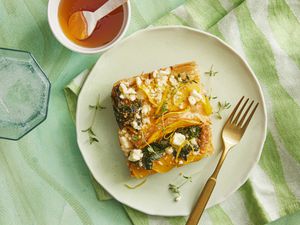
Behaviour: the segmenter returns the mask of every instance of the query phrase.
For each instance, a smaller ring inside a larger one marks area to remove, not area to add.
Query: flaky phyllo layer
[[[200,76],[197,70],[197,66],[194,62],[190,62],[165,68],[116,82],[113,87],[112,92],[113,106],[116,119],[119,126],[119,139],[121,148],[128,160],[128,166],[132,176],[139,178],[155,173],[163,173],[172,169],[201,159],[206,156],[212,154],[213,150],[211,135],[211,122],[209,117],[212,112],[208,97],[204,94],[204,90],[200,83]]]

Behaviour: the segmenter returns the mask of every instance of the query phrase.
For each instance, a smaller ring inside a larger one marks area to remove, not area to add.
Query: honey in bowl
[[[81,46],[88,47],[92,47],[90,48],[102,46],[110,42],[117,36],[121,29],[123,22],[124,18],[124,14],[123,7],[121,6],[103,18],[99,20],[94,31],[90,37],[84,40],[79,40],[74,37],[69,29],[68,23],[70,16],[74,13],[78,11],[94,11],[104,4],[108,0],[61,0],[59,6],[58,15],[60,24],[65,35],[72,41],[77,44]]]

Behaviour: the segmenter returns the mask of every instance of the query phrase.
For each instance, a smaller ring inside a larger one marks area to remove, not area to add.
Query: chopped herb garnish
[[[170,183],[168,187],[168,188],[172,193],[174,196],[174,201],[178,201],[180,200],[182,196],[180,191],[180,187],[181,188],[188,182],[192,182],[192,176],[186,176],[181,173],[179,174],[180,178],[185,179],[178,184],[179,185]]]
[[[163,117],[164,114],[168,112],[168,105],[165,101],[161,106],[161,108],[160,108],[158,113],[157,111],[157,116],[156,114],[155,118]],[[164,122],[163,120],[162,122]]]
[[[89,129],[83,130],[81,131],[83,132],[87,132],[89,136],[89,143],[92,144],[94,142],[99,142],[99,141],[96,136],[93,130],[92,131],[92,127],[87,128]]]
[[[212,95],[208,96],[209,101],[210,100],[214,100],[217,99],[217,96],[210,96]]]
[[[209,101],[214,100],[218,98],[217,96],[213,96],[212,93],[212,89],[210,88],[207,95],[206,95]]]
[[[89,137],[89,143],[91,144],[95,142],[99,142],[98,138],[96,136],[95,132],[94,132],[92,127],[93,127],[95,120],[96,115],[98,110],[101,110],[107,108],[103,106],[101,106],[99,101],[100,99],[100,95],[99,95],[96,105],[89,105],[89,109],[94,110],[93,115],[92,121],[90,127],[86,129],[82,130],[82,132],[87,132]]]
[[[213,65],[211,65],[210,70],[210,71],[204,73],[207,75],[211,77],[216,75],[217,74],[219,73],[215,71],[213,71]]]
[[[142,186],[142,185],[146,183],[147,179],[144,179],[144,180],[137,184],[133,186],[128,184],[124,184],[125,186],[126,187],[130,189],[135,189]]]
[[[181,80],[180,82],[184,84],[188,83],[192,84],[190,83],[199,83],[195,80],[192,80],[189,75],[186,75],[185,79],[182,79],[181,76],[179,76]]]
[[[106,107],[102,106],[99,104],[95,105],[89,105],[89,108],[92,109],[98,110],[99,109],[106,109]]]
[[[217,118],[220,119],[222,119],[222,117],[221,113],[225,110],[230,108],[231,106],[231,104],[230,103],[226,101],[223,103],[222,104],[219,100],[218,105],[218,109],[215,113]]]
[[[165,103],[162,105],[161,112],[162,114],[166,113],[168,110],[168,105],[169,104]]]
[[[190,139],[194,138],[198,138],[200,134],[201,130],[201,127],[199,126],[191,126],[187,127],[179,128],[175,131],[178,132],[186,136],[186,138]]]
[[[139,139],[140,138],[136,135],[135,134],[132,138],[133,141],[138,141]]]
[[[151,170],[153,165],[153,161],[160,159],[163,155],[164,151],[164,147],[161,143],[155,142],[143,148],[143,157],[142,159],[143,167],[148,170]]]

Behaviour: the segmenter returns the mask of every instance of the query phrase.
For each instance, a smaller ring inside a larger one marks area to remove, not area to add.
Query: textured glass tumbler
[[[34,58],[29,52],[17,50],[0,48],[0,138],[14,140],[18,140],[46,119],[48,107],[50,90],[51,85],[48,79]]]

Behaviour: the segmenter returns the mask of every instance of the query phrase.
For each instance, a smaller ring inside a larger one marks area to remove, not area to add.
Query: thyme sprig
[[[90,127],[84,130],[81,131],[83,132],[87,132],[89,136],[89,143],[92,144],[94,142],[99,142],[99,141],[94,132],[92,129],[92,126],[90,126]]]
[[[170,183],[168,187],[169,191],[174,195],[174,201],[179,201],[182,197],[180,189],[187,183],[190,182],[192,182],[192,176],[185,176],[185,175],[181,173],[179,174],[180,178],[184,179],[183,181],[178,184],[176,184]]]
[[[204,73],[207,75],[211,77],[215,76],[219,73],[218,72],[213,70],[213,65],[211,65],[210,70]]]
[[[218,98],[217,96],[213,96],[212,93],[212,89],[210,88],[207,95],[209,101],[214,100]]]
[[[217,99],[219,97],[210,95],[208,97],[209,101]]]
[[[215,114],[218,119],[222,119],[222,115],[221,115],[223,111],[228,109],[232,106],[231,105],[230,103],[226,101],[223,103],[219,101],[217,106],[218,108],[218,109],[215,113]]]
[[[99,142],[99,140],[94,131],[93,132],[93,127],[95,120],[97,112],[97,111],[105,109],[106,107],[100,105],[100,94],[95,105],[89,105],[89,109],[92,110],[94,110],[93,115],[92,121],[90,126],[86,129],[82,130],[81,131],[88,134],[89,138],[89,143],[92,144],[95,142]]]

